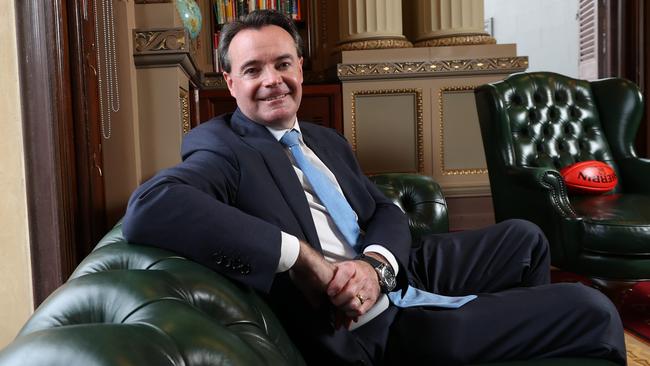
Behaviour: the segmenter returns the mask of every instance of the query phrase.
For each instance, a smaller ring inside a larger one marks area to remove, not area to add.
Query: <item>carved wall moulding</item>
[[[443,94],[446,93],[473,92],[477,87],[475,84],[470,86],[453,86],[443,87],[439,90],[438,95],[439,121],[439,150],[440,170],[443,175],[487,175],[487,168],[452,169],[448,169],[445,165],[445,122],[444,115]]]
[[[517,57],[508,57],[473,59],[445,60],[433,61],[375,63],[361,64],[339,64],[337,70],[338,77],[343,80],[365,79],[395,77],[395,78],[406,77],[431,76],[439,74],[455,74],[510,73],[524,71],[528,66],[528,56],[519,56]]]
[[[415,47],[427,47],[450,46],[469,45],[492,44],[496,44],[496,39],[488,35],[457,35],[446,37],[436,38],[419,41],[414,44]]]
[[[190,93],[182,88],[179,88],[180,115],[180,119],[182,124],[182,131],[184,135],[189,132],[191,128],[190,117],[189,94]]]
[[[413,47],[412,43],[405,39],[371,39],[369,40],[363,40],[348,42],[342,44],[338,47],[340,51],[362,50],[375,49],[402,48],[409,48]]]
[[[352,139],[351,143],[353,151],[357,152],[357,127],[356,104],[358,96],[370,96],[411,95],[415,97],[416,136],[416,141],[417,165],[418,173],[424,173],[424,138],[423,127],[424,123],[423,118],[423,108],[422,89],[416,88],[402,88],[398,89],[361,90],[351,93],[352,102],[351,107],[351,131]]]
[[[170,28],[166,29],[134,29],[133,33],[134,35],[135,54],[147,54],[165,52],[189,52],[189,40],[185,28]]]
[[[201,83],[204,88],[219,89],[227,89],[227,85],[224,79],[221,74],[215,73],[204,73]]]
[[[198,85],[200,76],[192,56],[189,36],[187,32],[184,28],[168,28],[164,29],[133,29],[134,45],[134,63],[137,68],[171,67],[176,66],[180,67],[195,84]]]

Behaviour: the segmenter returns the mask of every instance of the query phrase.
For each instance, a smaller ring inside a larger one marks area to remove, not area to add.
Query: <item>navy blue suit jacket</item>
[[[304,191],[284,149],[265,127],[252,121],[238,110],[231,114],[223,115],[200,125],[187,134],[182,144],[182,163],[162,171],[138,188],[131,197],[123,225],[124,234],[130,242],[155,246],[173,251],[204,265],[232,279],[255,288],[264,293],[292,337],[309,361],[311,353],[320,357],[319,361],[342,362],[366,358],[349,331],[332,329],[330,313],[313,310],[292,284],[286,273],[275,274],[280,255],[281,231],[294,235],[320,251],[320,245]],[[358,216],[359,224],[364,233],[362,247],[372,244],[381,244],[392,252],[400,265],[399,284],[405,286],[408,259],[411,243],[407,220],[399,208],[383,195],[363,174],[347,141],[336,131],[310,123],[300,123],[304,141],[336,176],[345,196]],[[307,341],[305,334],[314,336]]]

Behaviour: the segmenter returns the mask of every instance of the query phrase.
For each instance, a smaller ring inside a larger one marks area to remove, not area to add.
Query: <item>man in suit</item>
[[[584,286],[569,284],[549,285],[549,257],[546,239],[535,225],[515,219],[483,229],[428,237],[412,250],[407,220],[399,208],[391,203],[363,174],[346,140],[334,130],[298,121],[296,115],[301,100],[302,64],[300,37],[291,21],[274,11],[258,11],[221,29],[220,58],[226,82],[239,107],[233,114],[222,115],[193,129],[182,142],[182,163],[159,173],[132,194],[123,227],[128,241],[161,247],[181,254],[239,282],[256,288],[265,296],[309,364],[436,364],[450,365],[501,360],[563,356],[603,357],[624,364],[625,351],[620,320],[612,304],[600,293]],[[428,292],[459,297],[438,298]]]

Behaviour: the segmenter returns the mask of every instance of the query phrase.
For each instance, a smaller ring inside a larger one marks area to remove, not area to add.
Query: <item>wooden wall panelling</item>
[[[78,240],[76,250],[77,259],[83,258],[90,253],[97,242],[105,234],[107,227],[105,205],[101,132],[100,131],[99,88],[97,74],[97,51],[95,43],[95,18],[90,11],[90,2],[68,1],[68,11],[70,15],[68,23],[71,56],[70,58],[72,103],[74,115],[74,140],[77,175],[78,220],[77,233]]]
[[[631,80],[639,86],[643,95],[647,99],[647,92],[650,85],[650,59],[648,55],[650,44],[648,38],[649,28],[647,19],[650,15],[650,6],[643,0],[610,0],[599,3],[599,32],[604,39],[599,42],[606,48],[600,54],[599,62],[600,66],[599,71],[599,77],[621,77]],[[650,137],[649,118],[650,108],[646,100],[644,116],[637,135],[636,148],[638,154],[645,157],[650,157]]]
[[[43,2],[36,0],[15,1],[16,11],[23,121],[29,226],[35,306],[39,304],[55,289],[62,284],[75,266],[75,205],[76,175],[71,122],[72,118],[69,65],[69,48],[66,25],[67,20],[66,1],[60,0]]]

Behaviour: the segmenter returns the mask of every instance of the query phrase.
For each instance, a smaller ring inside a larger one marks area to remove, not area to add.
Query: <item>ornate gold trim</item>
[[[360,64],[339,64],[337,68],[337,76],[342,80],[379,78],[394,77],[407,77],[457,73],[511,73],[519,71],[524,71],[528,66],[528,56],[518,56],[516,57],[507,57],[472,59],[445,60],[414,62],[392,62]]]
[[[200,75],[193,58],[191,47],[192,43],[187,32],[184,28],[152,28],[150,29],[133,29],[132,33],[133,37],[134,47],[133,57],[136,68],[144,68],[167,67],[174,65],[180,66],[182,69],[197,86],[200,81]]]
[[[413,47],[412,43],[406,39],[400,38],[392,38],[390,39],[376,39],[364,40],[352,41],[343,43],[338,46],[339,51],[363,50],[374,49],[402,48],[409,48]]]
[[[190,117],[189,96],[189,92],[183,88],[179,88],[180,115],[183,135],[189,132],[191,128]]]
[[[423,134],[423,108],[422,89],[418,88],[405,88],[401,89],[391,89],[365,90],[355,91],[351,93],[351,121],[352,149],[356,154],[357,148],[356,117],[356,96],[381,95],[400,95],[411,94],[415,96],[416,108],[416,139],[417,161],[417,173],[424,173],[424,157]]]
[[[165,29],[133,29],[135,55],[146,54],[172,52],[189,52],[187,45],[189,44],[187,32],[184,28],[169,28]]]
[[[496,40],[492,36],[486,35],[453,35],[455,36],[450,36],[428,39],[414,43],[414,47],[431,47],[448,46],[469,45],[492,44],[496,44]]]
[[[444,92],[460,93],[463,92],[472,91],[479,86],[474,85],[469,86],[449,86],[440,88],[438,92],[439,122],[439,147],[440,169],[442,175],[472,175],[487,174],[489,171],[485,168],[457,169],[446,169],[445,166],[444,133],[444,115],[442,98]]]
[[[221,73],[205,73],[202,78],[201,83],[205,88],[216,89],[227,89],[227,85]]]

